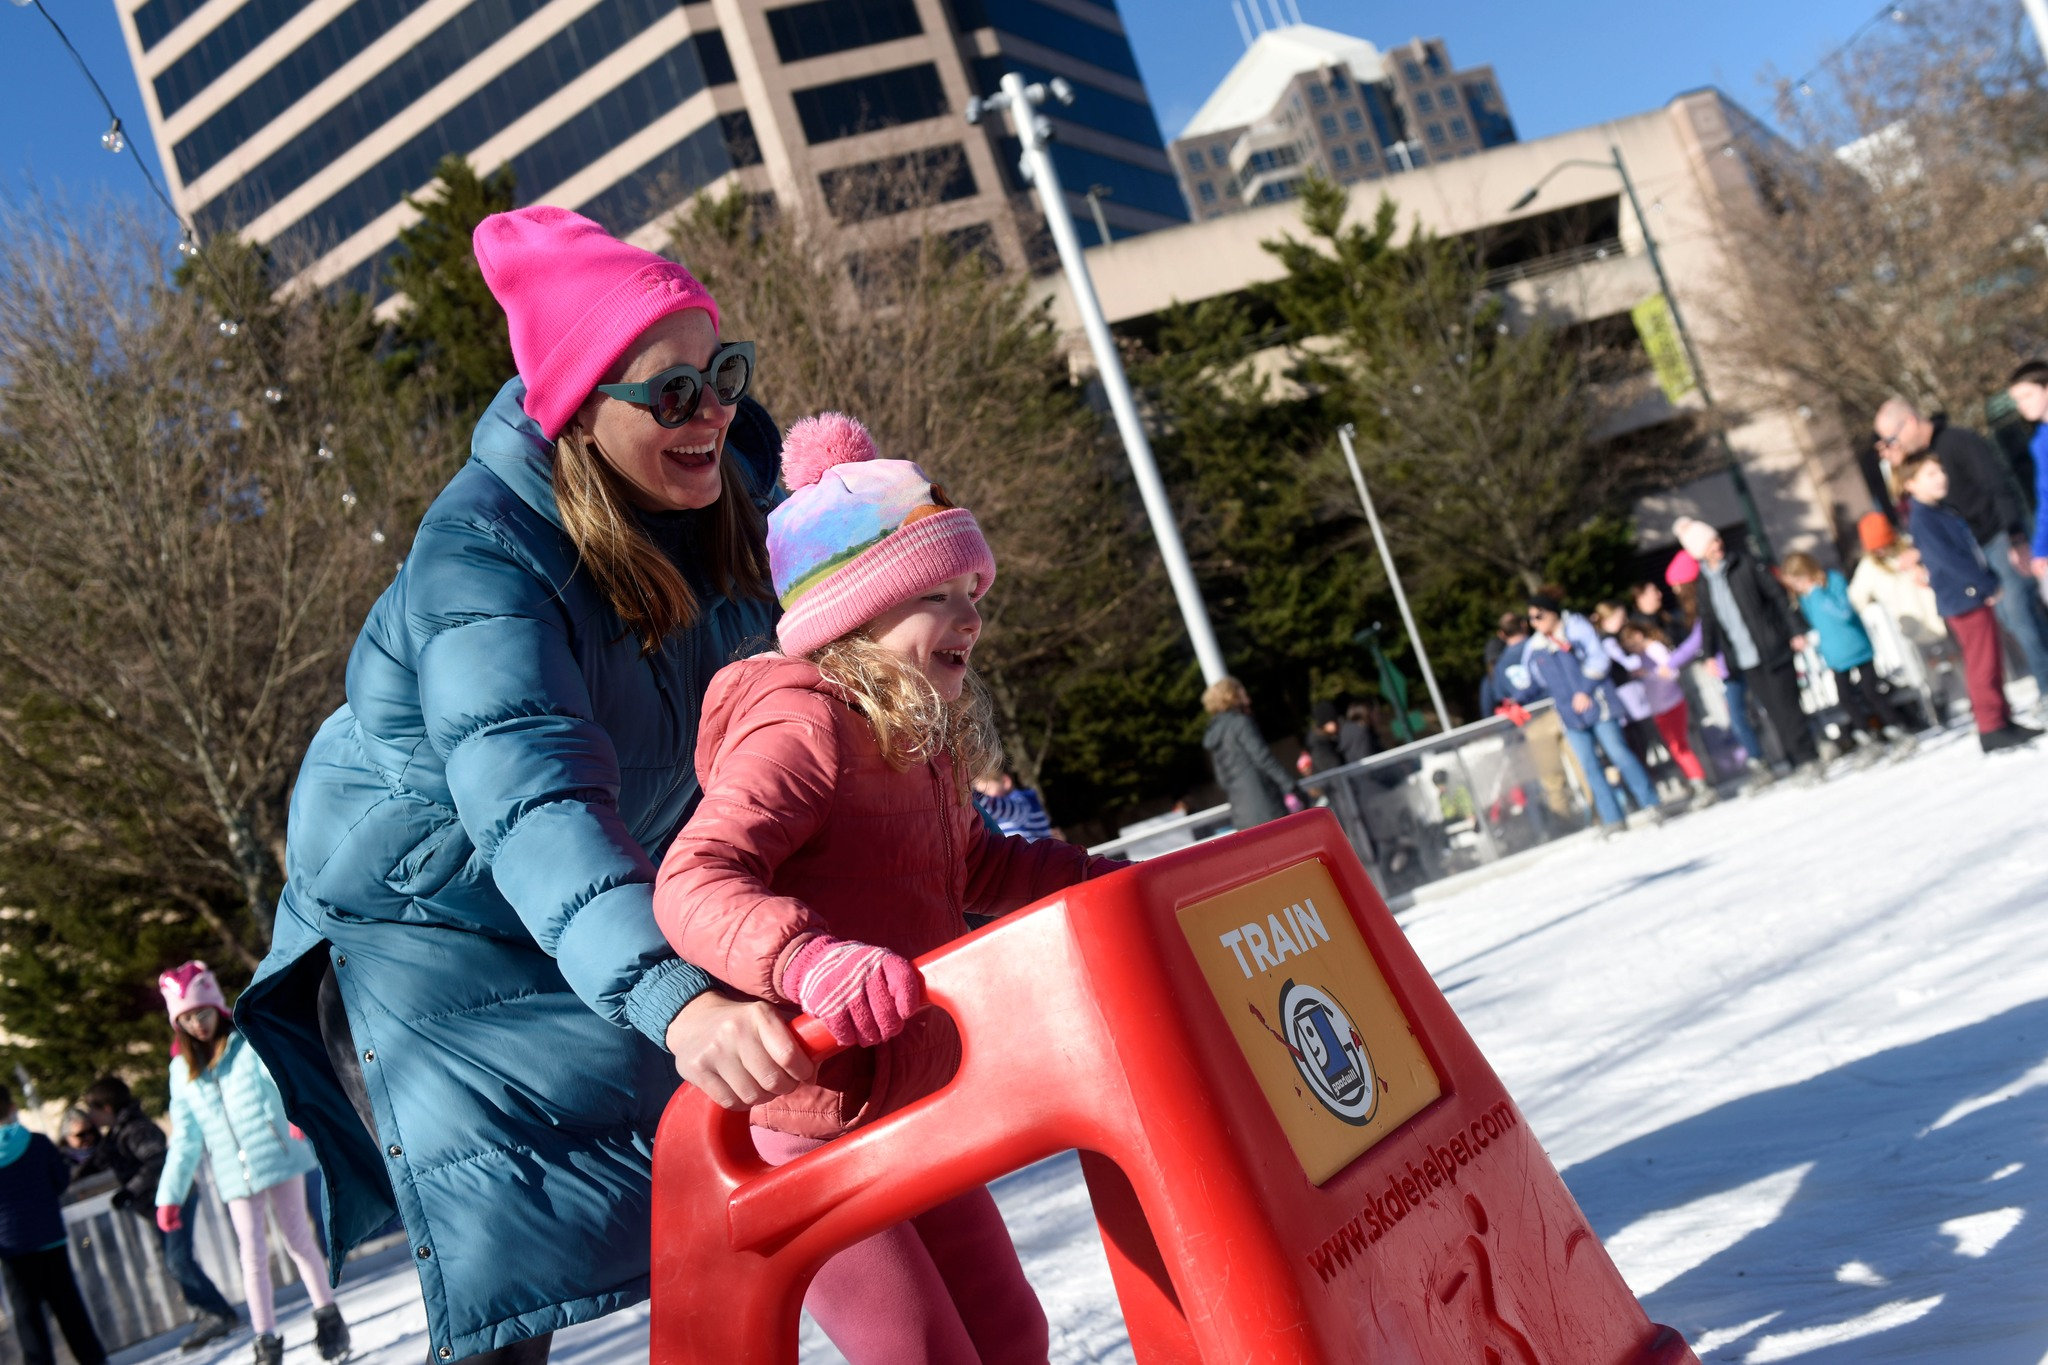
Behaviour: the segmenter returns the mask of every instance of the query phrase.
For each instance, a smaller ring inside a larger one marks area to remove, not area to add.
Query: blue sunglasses
[[[596,392],[650,409],[655,421],[667,429],[683,426],[698,410],[706,391],[722,406],[734,406],[748,390],[755,367],[754,343],[745,341],[729,343],[716,352],[705,371],[683,363],[663,370],[642,383],[598,385]]]

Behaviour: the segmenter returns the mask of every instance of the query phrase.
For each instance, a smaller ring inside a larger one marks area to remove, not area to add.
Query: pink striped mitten
[[[908,1019],[925,1004],[922,976],[911,961],[885,948],[821,934],[801,944],[784,965],[779,990],[825,1024],[840,1044],[874,1046],[901,1033]]]

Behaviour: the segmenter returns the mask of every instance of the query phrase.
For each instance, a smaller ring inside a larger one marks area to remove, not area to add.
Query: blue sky
[[[1443,36],[1457,62],[1493,62],[1522,136],[1534,137],[1657,106],[1683,90],[1714,83],[1759,113],[1767,111],[1757,74],[1768,64],[1796,75],[1828,52],[1878,8],[1871,0],[1575,0],[1428,0],[1387,0],[1370,6],[1351,0],[1298,0],[1304,20],[1389,45],[1416,36]],[[17,196],[30,184],[71,195],[91,195],[104,187],[129,196],[145,194],[133,164],[99,148],[104,119],[83,80],[35,10],[0,4],[0,195]],[[1243,50],[1228,0],[1118,0],[1167,138],[1173,137]],[[45,0],[73,37],[131,127],[131,135],[155,165],[111,0]]]

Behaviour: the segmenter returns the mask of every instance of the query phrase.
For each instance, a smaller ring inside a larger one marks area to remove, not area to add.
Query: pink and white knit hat
[[[189,1011],[204,1006],[210,1006],[227,1013],[227,1003],[216,978],[206,963],[194,960],[160,974],[158,985],[170,1017],[173,1022]]]
[[[791,495],[768,515],[767,545],[774,588],[785,611],[777,631],[781,647],[790,656],[802,656],[862,626],[898,604],[962,574],[975,574],[974,600],[980,600],[996,576],[994,556],[970,511],[955,506],[915,462],[879,459],[866,427],[846,414],[829,412],[797,422],[784,439],[781,478]]]

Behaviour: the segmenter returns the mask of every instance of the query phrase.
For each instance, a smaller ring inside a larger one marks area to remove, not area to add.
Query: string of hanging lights
[[[1812,80],[1874,28],[1884,23],[1905,24],[1910,17],[1903,7],[1887,3],[1866,20],[1845,40],[1816,63],[1791,84],[1790,88],[1801,96],[1810,97],[1815,94]]]
[[[197,227],[181,214],[127,133],[123,122],[108,93],[59,21],[41,0],[11,0],[17,7],[32,9],[40,15],[73,60],[105,112],[108,122],[99,139],[100,147],[117,157],[126,154],[133,162],[152,195],[178,225],[180,233],[176,248],[180,256],[210,273],[221,288],[223,299],[232,300],[232,287],[202,252]],[[216,324],[222,337],[237,337],[241,332],[240,321],[225,315]],[[265,398],[274,404],[283,401],[282,390],[273,385],[265,389]]]
[[[73,60],[105,112],[107,123],[99,138],[100,146],[110,154],[130,156],[151,194],[177,224],[180,235],[175,247],[180,257],[206,272],[220,288],[222,300],[231,304],[235,295],[233,287],[202,249],[203,245],[196,225],[181,214],[127,133],[123,122],[105,88],[61,24],[41,0],[11,0],[16,7],[37,11]],[[240,338],[244,330],[242,322],[230,313],[217,318],[216,329],[223,338]],[[261,392],[263,400],[272,407],[282,406],[287,396],[285,388],[277,382],[266,382]],[[251,338],[250,352],[259,374],[268,375],[268,362]],[[313,456],[322,463],[332,463],[336,454],[324,440]],[[360,501],[353,488],[345,488],[341,496],[343,506],[352,511]],[[383,545],[387,538],[381,527],[370,532],[371,543]]]

